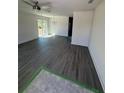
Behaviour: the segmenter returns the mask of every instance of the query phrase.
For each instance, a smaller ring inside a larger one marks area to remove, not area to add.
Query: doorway
[[[71,37],[72,35],[73,22],[73,17],[69,17],[68,30],[68,37]]]
[[[47,36],[48,34],[48,20],[43,19],[39,19],[37,20],[38,28],[38,33],[39,37]]]

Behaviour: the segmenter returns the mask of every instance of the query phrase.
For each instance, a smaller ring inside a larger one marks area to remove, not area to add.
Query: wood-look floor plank
[[[72,45],[71,46],[70,41],[68,38],[60,36],[54,36],[56,37],[45,38],[41,38],[22,44],[21,43],[18,47],[18,69],[19,74],[18,77],[18,87],[20,91],[24,86],[26,84],[27,80],[31,79],[32,76],[37,70],[41,65],[53,70],[57,71],[59,73],[67,76],[71,78],[79,81],[92,87],[102,91],[103,92],[101,85],[99,80],[95,69],[87,47]]]

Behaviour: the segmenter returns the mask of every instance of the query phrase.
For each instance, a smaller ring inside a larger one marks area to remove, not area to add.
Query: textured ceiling
[[[24,2],[21,1],[23,0],[19,0],[19,10],[25,11],[28,12],[32,12],[38,14],[42,13],[41,12],[45,14],[58,15],[72,16],[73,12],[76,11],[80,11],[93,10],[97,5],[100,1],[103,1],[101,0],[93,0],[95,1],[91,4],[88,4],[88,1],[90,0],[36,0],[40,2],[38,3],[46,2],[50,2],[52,3],[52,7],[51,10],[53,10],[49,13],[41,11],[38,12],[33,10],[32,7],[31,8],[28,4],[27,6]],[[28,1],[30,0],[26,0]]]

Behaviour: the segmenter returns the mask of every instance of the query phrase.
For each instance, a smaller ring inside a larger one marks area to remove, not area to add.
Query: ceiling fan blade
[[[31,0],[29,1],[35,4],[38,4],[38,1],[36,0]]]
[[[38,6],[37,5],[37,10],[41,10],[42,9]]]
[[[24,0],[22,1],[29,5],[33,7],[34,5]]]

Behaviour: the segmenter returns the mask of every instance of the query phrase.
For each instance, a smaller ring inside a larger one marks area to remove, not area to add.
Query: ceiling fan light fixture
[[[37,7],[37,10],[41,10],[41,8],[39,7]]]
[[[33,6],[33,9],[36,9],[36,6]]]

